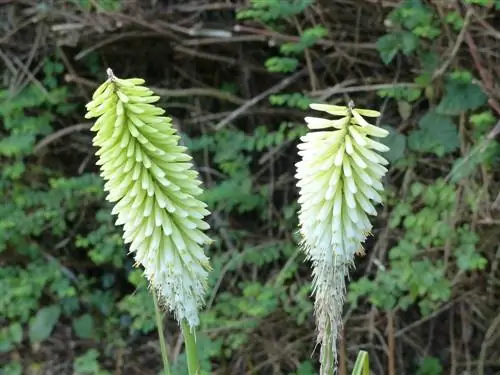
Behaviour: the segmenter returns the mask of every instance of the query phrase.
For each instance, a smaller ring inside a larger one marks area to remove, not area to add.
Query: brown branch
[[[441,67],[434,72],[432,79],[436,79],[446,72],[449,66],[456,56],[459,51],[462,44],[468,28],[472,14],[471,8],[467,10],[463,25],[451,51],[450,55],[441,66]]]
[[[224,119],[215,126],[215,130],[220,130],[229,123],[239,117],[243,113],[255,105],[269,96],[283,89],[293,83],[307,72],[307,68],[303,68],[303,69],[296,73],[282,80],[282,81],[266,90],[248,101],[237,109]]]
[[[395,353],[395,349],[394,318],[394,311],[387,311],[387,319],[388,330],[387,334],[388,338],[388,375],[396,375]]]
[[[475,66],[479,73],[481,80],[482,85],[489,96],[488,103],[493,110],[500,116],[500,105],[493,96],[494,94],[494,89],[492,81],[492,76],[483,66],[475,43],[469,32],[465,32],[465,40],[469,48],[469,50]],[[489,140],[493,138],[500,132],[500,123],[497,123],[488,136]]]
[[[92,127],[92,123],[80,123],[82,124],[77,124],[64,128],[53,133],[44,138],[39,142],[38,142],[34,148],[34,153],[38,153],[41,149],[47,146],[55,141],[60,138],[75,132],[83,131],[88,130]]]
[[[266,36],[278,40],[292,42],[300,42],[300,37],[283,34],[275,31],[264,29],[257,28],[239,24],[234,26],[234,32],[247,32],[253,34]],[[317,41],[316,40],[316,44],[324,47],[343,47],[359,49],[376,49],[376,43],[368,43],[346,42],[328,40],[324,39],[321,39]]]

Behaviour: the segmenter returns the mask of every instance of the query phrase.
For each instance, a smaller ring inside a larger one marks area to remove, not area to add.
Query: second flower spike
[[[377,214],[374,204],[381,203],[383,187],[381,180],[387,171],[387,161],[376,152],[387,151],[389,148],[370,137],[386,137],[389,132],[367,122],[363,117],[376,117],[381,114],[376,111],[322,104],[312,104],[310,108],[340,117],[334,120],[322,117],[305,117],[306,122],[311,131],[301,138],[302,142],[298,146],[301,159],[297,164],[297,184],[299,191],[299,223],[303,249],[313,266],[313,285],[315,297],[315,310],[318,332],[318,341],[321,345],[321,374],[331,374],[337,363],[336,346],[342,322],[342,313],[345,291],[345,279],[357,253],[362,252],[362,245],[372,227],[368,216]]]
[[[86,118],[98,117],[91,130],[97,133],[92,141],[98,148],[97,154],[102,176],[106,181],[107,200],[114,203],[113,214],[117,215],[116,225],[123,225],[125,243],[130,244],[130,252],[134,253],[136,262],[143,266],[147,278],[179,322],[186,321],[191,328],[199,324],[198,310],[203,303],[209,268],[209,261],[202,248],[212,240],[203,232],[210,227],[203,219],[209,213],[204,203],[196,197],[202,193],[197,173],[192,167],[191,158],[179,143],[180,138],[164,110],[153,105],[160,98],[143,85],[144,79],[119,79],[108,69],[108,80],[97,89],[87,107]]]

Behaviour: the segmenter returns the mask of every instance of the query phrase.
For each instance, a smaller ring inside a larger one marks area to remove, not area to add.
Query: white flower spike
[[[196,198],[202,192],[197,172],[192,169],[191,157],[185,153],[186,148],[179,145],[179,137],[169,117],[163,116],[164,110],[153,105],[160,98],[143,85],[144,80],[136,78],[120,79],[108,68],[108,78],[95,92],[92,99],[87,105],[86,118],[98,117],[92,129],[96,134],[92,143],[99,148],[96,153],[102,176],[106,182],[107,200],[114,203],[113,214],[117,215],[116,225],[123,225],[125,243],[130,243],[130,252],[134,253],[136,262],[142,265],[147,278],[180,323],[184,321],[192,328],[199,324],[199,309],[203,302],[210,265],[202,247],[212,241],[204,232],[210,226],[202,219],[209,214],[206,204]]]
[[[321,374],[330,374],[337,364],[336,343],[342,323],[342,312],[345,293],[345,279],[354,260],[355,255],[363,252],[362,245],[372,228],[368,215],[377,215],[374,204],[382,202],[381,194],[383,190],[381,179],[386,174],[388,161],[377,153],[388,151],[388,147],[370,138],[388,136],[386,130],[370,124],[362,117],[377,117],[381,114],[375,110],[355,109],[351,102],[348,108],[324,104],[311,104],[310,108],[343,117],[335,120],[313,117],[305,117],[308,128],[313,130],[301,138],[301,142],[298,147],[301,160],[296,164],[300,206],[299,223],[302,247],[313,266],[313,283],[315,298],[315,310],[318,332],[318,341],[321,345]]]

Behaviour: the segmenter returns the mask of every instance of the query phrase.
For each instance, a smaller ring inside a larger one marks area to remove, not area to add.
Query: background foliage
[[[370,352],[373,373],[383,375],[500,374],[500,220],[499,169],[500,65],[498,56],[500,0],[467,0],[453,6],[429,1],[378,2],[374,1],[252,0],[248,2],[72,0],[34,1],[4,1],[0,9],[0,56],[3,66],[0,94],[0,375],[37,374],[158,374],[161,368],[152,301],[143,277],[128,255],[103,194],[102,183],[94,163],[89,122],[83,122],[84,105],[97,85],[105,79],[105,69],[110,65],[119,77],[142,77],[158,93],[192,153],[207,189],[203,197],[213,213],[210,219],[216,244],[209,250],[213,268],[199,339],[204,373],[315,375],[317,361],[309,267],[297,249],[297,210],[294,171],[297,139],[306,132],[303,119],[311,100],[344,104],[349,97],[362,107],[382,110],[381,124],[392,132],[385,141],[391,148],[386,198],[366,247],[367,256],[360,259],[349,286],[339,373],[346,374],[360,347]],[[167,316],[167,339],[177,375],[187,373],[178,326]]]

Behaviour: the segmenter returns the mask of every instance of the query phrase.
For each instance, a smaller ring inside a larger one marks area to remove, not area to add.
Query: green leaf
[[[0,373],[3,375],[22,375],[23,373],[23,369],[20,363],[18,362],[10,362],[3,367],[3,372]]]
[[[402,119],[406,121],[407,120],[411,117],[412,112],[413,108],[411,104],[409,102],[402,100],[401,100],[397,102],[398,107],[398,111]]]
[[[274,72],[289,73],[294,71],[297,69],[299,62],[296,58],[280,57],[273,57],[266,60],[265,65],[269,72]]]
[[[303,34],[300,39],[301,39],[301,44],[302,44],[306,47],[310,47],[314,45],[317,41],[327,36],[328,35],[328,31],[325,27],[321,26],[314,26],[316,27],[309,28],[305,30],[304,30]]]
[[[23,334],[22,325],[16,322],[6,327],[0,329],[0,353],[4,352],[8,352],[13,349],[14,345],[12,344],[17,344],[21,343]]]
[[[31,342],[34,343],[41,342],[48,338],[51,335],[52,331],[60,317],[61,310],[59,305],[50,305],[52,306],[45,307],[39,310],[35,316],[30,320],[29,327],[29,337]]]
[[[468,110],[473,110],[487,103],[487,96],[477,84],[471,83],[465,83],[458,80],[450,80],[446,86],[446,91],[445,95],[442,99],[437,108],[437,110],[440,114],[449,115],[458,115]]]
[[[358,354],[353,370],[352,375],[369,375],[370,373],[369,357],[367,352],[365,351],[360,351]]]
[[[317,374],[314,370],[314,368],[311,362],[309,361],[305,361],[300,364],[296,371],[288,375],[317,375]]]
[[[422,67],[425,72],[434,72],[440,65],[441,61],[440,56],[436,53],[432,51],[427,51],[419,53],[420,64],[421,62]]]
[[[411,32],[403,32],[401,35],[400,46],[402,51],[405,55],[409,55],[410,54],[417,49],[419,43],[419,39],[416,35]]]
[[[425,357],[422,361],[419,370],[417,371],[417,375],[441,375],[443,370],[442,366],[438,359],[433,357]]]
[[[85,314],[80,317],[73,320],[72,325],[74,330],[76,334],[79,338],[85,339],[89,338],[93,336],[93,331],[94,327],[93,320],[92,316],[88,314]]]
[[[393,98],[397,100],[401,100],[409,102],[409,103],[414,102],[420,98],[422,94],[422,89],[417,87],[395,86],[394,87],[380,90],[376,93],[381,97]]]
[[[284,0],[274,1],[250,0],[251,7],[238,11],[236,15],[237,19],[252,19],[259,20],[265,23],[289,17],[303,12],[308,6],[313,4],[313,0]]]
[[[379,52],[379,54],[384,64],[388,65],[392,61],[399,51],[408,56],[418,48],[419,40],[417,36],[413,33],[409,31],[403,31],[396,33],[391,33],[383,36],[377,40],[376,46]]]
[[[90,349],[83,355],[77,357],[73,363],[73,369],[76,375],[107,375],[111,374],[108,371],[101,369],[99,362],[99,353],[94,349]]]
[[[12,343],[13,342],[17,344],[21,343],[23,334],[23,330],[21,324],[20,324],[17,322],[10,325],[9,329],[11,336]]]
[[[476,171],[478,166],[490,159],[499,149],[498,144],[486,138],[485,140],[476,145],[470,150],[468,154],[455,160],[451,171],[449,175],[451,181],[455,183],[467,177]]]
[[[393,163],[403,158],[406,150],[406,136],[400,133],[393,127],[385,125],[381,127],[389,131],[389,135],[378,141],[384,144],[391,149],[383,154],[383,155],[389,162]]]
[[[310,104],[314,102],[312,99],[300,93],[293,93],[291,94],[277,94],[269,96],[269,101],[272,105],[279,106],[287,106],[291,108],[298,108],[304,110],[308,109]]]
[[[438,156],[443,156],[456,150],[459,146],[459,136],[455,125],[449,116],[445,116],[440,114],[435,111],[429,111],[419,122],[420,129],[413,131],[408,138],[408,147],[415,151],[426,153],[433,153]]]
[[[384,64],[388,65],[392,61],[399,51],[400,47],[400,40],[397,34],[387,34],[378,39],[376,43],[376,46],[379,52],[379,54]]]

